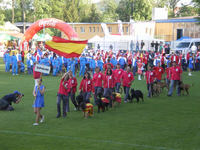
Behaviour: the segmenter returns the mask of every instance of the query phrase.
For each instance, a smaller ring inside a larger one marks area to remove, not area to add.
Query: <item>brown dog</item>
[[[183,96],[185,91],[186,92],[188,96],[189,94],[189,88],[194,85],[184,84],[181,80],[179,83],[180,90],[184,92],[181,93],[183,93]]]
[[[165,88],[169,89],[168,84],[167,86],[166,82],[159,82],[156,84],[159,84],[161,89],[163,90]]]

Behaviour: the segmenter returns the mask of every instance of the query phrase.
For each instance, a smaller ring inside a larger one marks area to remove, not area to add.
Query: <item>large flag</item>
[[[77,57],[79,57],[83,51],[86,46],[86,45],[88,42],[87,40],[83,41],[76,41],[63,39],[59,37],[53,37],[52,41],[49,41],[45,42],[45,48],[46,48],[51,51],[55,52],[57,54],[66,58]]]

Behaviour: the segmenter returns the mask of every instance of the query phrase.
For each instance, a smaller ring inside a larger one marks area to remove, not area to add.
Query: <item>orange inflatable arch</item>
[[[77,34],[71,26],[63,21],[58,19],[52,18],[45,18],[47,19],[42,19],[37,21],[30,26],[26,31],[24,35],[24,37],[22,41],[22,45],[25,41],[27,42],[32,39],[35,34],[41,30],[45,28],[55,28],[63,32],[67,35],[68,39],[71,40],[73,38],[77,38],[78,36]]]

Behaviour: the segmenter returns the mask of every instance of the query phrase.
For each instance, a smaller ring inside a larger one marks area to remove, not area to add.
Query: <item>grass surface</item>
[[[200,77],[200,72],[194,72],[192,77],[188,77],[185,72],[183,76],[185,83],[194,83],[194,86],[190,90],[190,96],[183,96],[179,97],[174,94],[172,97],[166,97],[167,93],[165,90],[159,97],[155,97],[150,99],[146,97],[147,93],[145,81],[139,81],[135,80],[133,86],[135,89],[139,89],[143,91],[145,95],[145,102],[142,104],[126,104],[122,103],[118,108],[109,110],[108,112],[97,114],[97,110],[95,107],[95,117],[88,119],[84,119],[82,116],[82,112],[77,112],[73,110],[72,102],[70,105],[71,112],[69,113],[67,118],[56,118],[56,95],[61,77],[55,77],[49,76],[43,77],[43,83],[46,87],[45,100],[45,108],[41,111],[45,116],[45,122],[37,126],[33,126],[35,118],[32,107],[34,98],[32,95],[34,81],[31,75],[24,74],[26,75],[13,76],[9,73],[4,73],[4,65],[2,59],[0,59],[0,93],[1,97],[16,90],[23,92],[25,96],[20,104],[14,105],[15,111],[12,112],[0,111],[0,150],[59,150],[63,149],[76,150],[158,150],[196,150],[200,149]]]

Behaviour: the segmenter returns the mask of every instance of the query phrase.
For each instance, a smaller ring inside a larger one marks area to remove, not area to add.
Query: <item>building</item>
[[[151,24],[151,27],[148,27],[148,25],[141,26],[141,32],[146,32],[146,34],[148,34],[152,36],[152,34],[154,34],[154,38],[161,39],[165,41],[173,41],[185,36],[193,38],[200,38],[200,21],[198,20],[193,16],[191,17],[185,17],[169,19],[155,20],[155,28],[153,29]],[[95,36],[97,35],[101,37],[104,37],[105,35],[100,23],[69,23],[74,29],[77,33],[80,39],[90,39]],[[110,34],[113,35],[119,35],[119,29],[117,21],[116,23],[106,23],[107,26]],[[123,35],[131,35],[133,30],[131,30],[131,23],[129,22],[123,22],[122,25]],[[134,22],[133,28],[135,28],[141,24],[148,24],[148,22]],[[23,24],[24,23],[20,22],[19,23],[15,23],[16,26],[22,30],[23,28]],[[25,23],[27,29],[32,23]],[[62,37],[66,37],[62,32]],[[137,28],[136,30],[140,33],[140,32]]]
[[[194,17],[185,17],[177,18],[162,20],[156,20],[155,31],[155,38],[163,39],[166,41],[173,41],[178,39],[184,36],[185,36],[193,38],[200,38],[200,21],[196,19],[196,17],[192,16]]]

